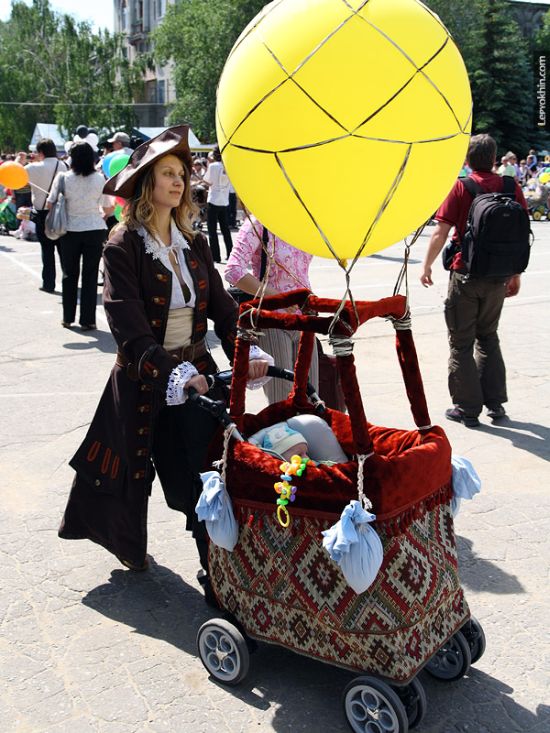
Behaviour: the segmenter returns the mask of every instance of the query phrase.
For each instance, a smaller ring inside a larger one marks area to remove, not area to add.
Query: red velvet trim
[[[437,501],[442,487],[448,487],[451,477],[451,448],[443,430],[436,426],[426,432],[398,430],[368,424],[368,428],[376,454],[365,462],[364,487],[379,521],[397,520],[426,500]],[[247,442],[241,443],[231,440],[226,474],[228,491],[235,500],[265,504],[266,510],[271,511],[275,505],[276,495],[273,486],[280,476],[280,461]],[[298,488],[296,500],[292,506],[298,509],[339,515],[350,499],[357,499],[357,461],[350,462],[331,467],[322,465],[308,468],[303,476],[293,482]],[[257,415],[245,414],[242,429],[245,436],[249,436],[262,428],[286,419],[297,413],[290,400],[268,406]],[[344,451],[351,456],[353,452],[353,442],[351,417],[328,409],[323,417],[335,433]],[[221,457],[221,442],[218,438],[216,457]]]
[[[249,358],[250,342],[244,339],[237,338],[235,342],[235,350],[233,366],[230,406],[230,415],[238,417],[244,414],[245,406],[246,385],[248,376]]]
[[[367,454],[373,452],[373,445],[368,430],[367,421],[361,396],[358,384],[353,353],[349,355],[337,358],[337,362],[343,391],[351,422],[354,444],[351,452],[358,454]]]
[[[310,404],[306,393],[309,372],[313,351],[315,344],[315,335],[310,332],[302,332],[299,343],[298,352],[294,370],[294,386],[289,396],[298,410],[305,409],[307,410]]]
[[[254,324],[260,328],[281,328],[287,330],[299,330],[327,334],[333,319],[332,316],[307,315],[284,312],[271,313],[271,311],[292,306],[304,307],[304,302],[307,301],[307,311],[336,313],[342,301],[334,299],[318,298],[306,290],[296,290],[277,295],[265,297],[262,301],[262,309],[254,312]],[[406,310],[406,300],[404,296],[399,295],[377,301],[355,301],[355,309],[349,300],[340,313],[340,321],[334,329],[334,334],[347,336],[355,332],[360,325],[375,317],[388,317],[401,318]],[[257,299],[240,306],[239,326],[249,329],[251,319],[250,310],[261,302]]]
[[[417,355],[411,330],[396,330],[396,346],[398,358],[404,381],[415,424],[419,427],[428,426],[431,422],[429,414]]]
[[[386,537],[397,536],[404,533],[414,521],[420,519],[440,505],[450,504],[453,495],[452,484],[448,483],[410,508],[392,517],[385,517],[379,514],[373,525],[375,529],[384,533]],[[270,504],[232,498],[235,517],[239,525],[247,525],[249,529],[262,528],[262,516],[276,514],[276,508],[275,503]],[[326,512],[307,510],[298,507],[294,503],[288,507],[291,519],[304,518],[314,518],[324,523],[324,530],[339,520],[340,514],[333,512]]]

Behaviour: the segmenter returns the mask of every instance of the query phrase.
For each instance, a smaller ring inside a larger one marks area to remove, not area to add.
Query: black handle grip
[[[269,366],[267,372],[267,376],[283,379],[292,382],[294,381],[294,371],[275,366]],[[232,377],[232,370],[225,370],[213,375],[214,379],[228,385],[230,384]],[[308,382],[306,391],[308,396],[317,404],[320,400],[316,394],[316,391],[312,384]],[[316,396],[318,400],[314,400]]]

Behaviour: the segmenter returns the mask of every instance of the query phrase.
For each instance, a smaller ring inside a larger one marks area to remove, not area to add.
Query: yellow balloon
[[[466,155],[471,125],[472,102],[467,72],[457,47],[437,16],[417,0],[276,0],[265,7],[240,35],[228,58],[219,83],[217,101],[217,134],[227,172],[243,203],[271,231],[302,250],[325,257],[351,258],[362,248],[362,255],[372,254],[401,240],[431,216],[453,185]]]
[[[545,184],[549,182],[550,180],[550,173],[548,172],[544,172],[539,175],[539,179],[540,183]]]

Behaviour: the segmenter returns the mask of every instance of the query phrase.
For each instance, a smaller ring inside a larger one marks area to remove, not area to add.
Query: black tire
[[[437,679],[450,682],[455,681],[463,677],[469,670],[471,663],[471,656],[470,647],[466,639],[462,633],[459,631],[453,635],[429,661],[424,668],[428,673]]]
[[[427,700],[423,685],[418,678],[414,678],[408,685],[393,688],[399,697],[404,706],[408,720],[409,729],[416,727],[422,722],[427,710]]]
[[[343,700],[344,712],[347,722],[354,733],[408,733],[409,728],[406,710],[398,694],[386,683],[371,676],[360,676],[351,681],[346,687],[343,694]]]
[[[205,622],[200,628],[197,635],[197,643],[199,655],[203,664],[210,675],[223,684],[233,686],[239,684],[246,676],[248,672],[250,659],[247,644],[241,632],[235,626],[225,619],[217,618]]]
[[[486,638],[482,627],[478,620],[474,617],[471,617],[469,621],[461,628],[461,632],[464,636],[470,648],[471,658],[471,663],[474,664],[482,657],[486,649]]]

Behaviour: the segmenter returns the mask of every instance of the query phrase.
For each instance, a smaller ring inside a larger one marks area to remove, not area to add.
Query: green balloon
[[[114,209],[114,215],[118,222],[119,221],[120,221],[122,217],[123,207],[118,204],[117,204]]]
[[[125,168],[130,158],[127,154],[122,153],[116,156],[111,159],[109,166],[109,177],[112,177],[118,173],[124,168]]]

